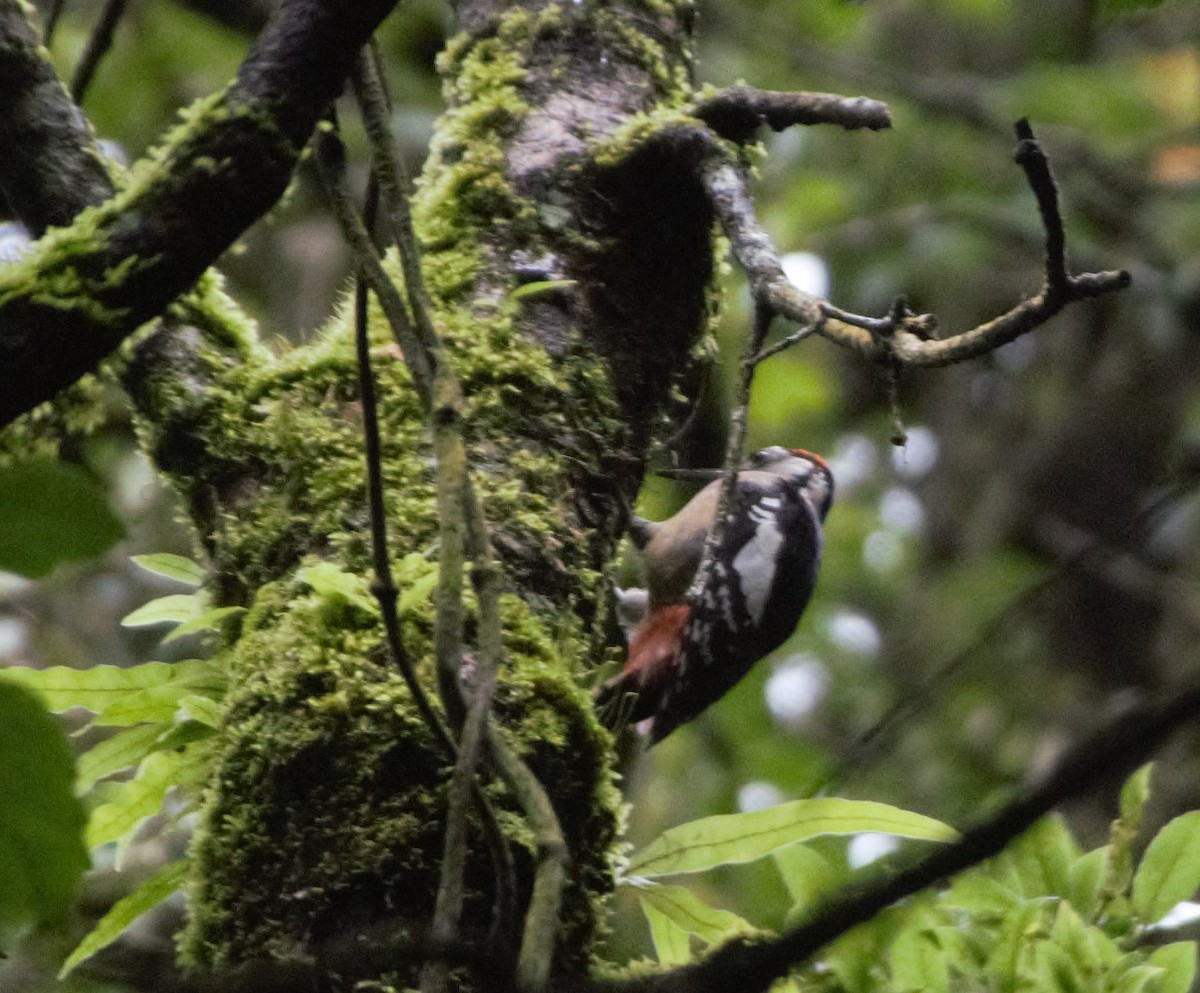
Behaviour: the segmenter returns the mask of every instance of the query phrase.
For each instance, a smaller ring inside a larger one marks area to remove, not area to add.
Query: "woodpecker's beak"
[[[722,478],[724,474],[723,469],[686,469],[682,468],[672,469],[667,468],[657,471],[658,476],[669,479],[696,482],[707,482]]]

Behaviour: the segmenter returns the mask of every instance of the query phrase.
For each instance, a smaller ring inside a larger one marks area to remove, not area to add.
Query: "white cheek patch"
[[[734,570],[739,579],[747,610],[755,626],[760,626],[767,599],[773,586],[778,554],[783,541],[783,535],[779,529],[775,516],[759,507],[753,507],[748,514],[755,525],[754,535],[741,549],[733,561]]]

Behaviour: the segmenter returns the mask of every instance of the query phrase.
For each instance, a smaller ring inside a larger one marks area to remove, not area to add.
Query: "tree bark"
[[[713,217],[686,148],[645,140],[660,128],[650,115],[691,97],[686,7],[632,3],[585,8],[532,3],[463,6],[463,28],[443,57],[447,105],[413,203],[439,330],[464,386],[467,435],[479,490],[506,579],[504,660],[494,713],[503,733],[549,790],[571,854],[555,970],[585,971],[612,878],[621,802],[613,782],[611,738],[596,724],[585,682],[606,655],[607,567],[622,529],[621,495],[633,497],[653,426],[710,316]],[[227,718],[195,841],[190,920],[181,945],[188,961],[209,969],[313,950],[382,924],[420,945],[430,921],[440,866],[448,765],[382,653],[377,620],[348,604],[330,604],[295,578],[296,567],[317,557],[364,575],[369,569],[359,407],[350,334],[336,321],[317,344],[280,359],[230,360],[193,327],[168,328],[144,344],[126,376],[156,458],[185,496],[215,570],[219,599],[250,607],[238,639],[222,652],[232,683]],[[397,351],[373,315],[390,522],[398,556],[429,553],[438,538],[426,425]],[[487,856],[474,827],[463,937],[477,945],[488,928],[493,893]],[[522,907],[532,885],[530,837],[512,797],[495,781],[488,786],[517,852]],[[432,605],[426,602],[403,616],[406,645],[432,688]],[[392,963],[397,982],[414,982],[420,955]]]

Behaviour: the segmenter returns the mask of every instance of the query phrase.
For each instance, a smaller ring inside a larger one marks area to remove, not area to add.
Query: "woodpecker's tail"
[[[627,662],[621,672],[602,687],[597,696],[596,707],[601,719],[608,727],[616,729],[628,723],[635,723],[654,716],[664,692],[676,675],[690,610],[686,604],[673,604],[654,610],[633,634]]]

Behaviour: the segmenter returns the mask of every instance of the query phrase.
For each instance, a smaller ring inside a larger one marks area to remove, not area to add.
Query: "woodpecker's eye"
[[[790,453],[781,446],[771,446],[753,453],[749,460],[751,467],[755,469],[765,467],[789,457]]]

